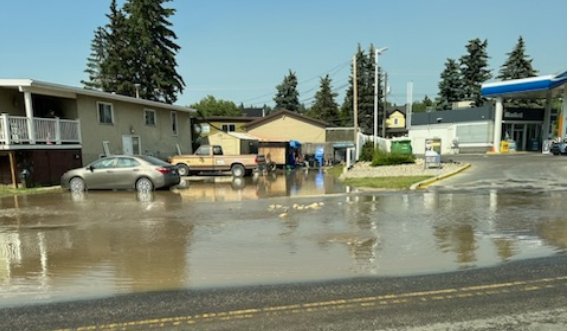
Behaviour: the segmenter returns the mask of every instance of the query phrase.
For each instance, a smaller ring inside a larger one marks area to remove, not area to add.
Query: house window
[[[156,111],[154,110],[148,109],[144,109],[144,121],[145,125],[150,126],[155,126],[156,124]]]
[[[395,117],[397,118],[393,118],[393,124],[394,126],[398,126],[400,124],[399,122],[399,118]]]
[[[222,124],[222,131],[227,132],[234,132],[236,131],[236,127],[235,124]]]
[[[97,103],[98,115],[98,119],[99,123],[104,124],[113,124],[114,122],[113,109],[113,105],[109,103],[99,102]]]
[[[173,111],[170,114],[171,123],[172,133],[173,136],[177,136],[178,134],[178,116],[177,112]]]

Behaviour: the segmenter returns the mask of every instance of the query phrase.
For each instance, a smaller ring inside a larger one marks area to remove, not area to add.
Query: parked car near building
[[[567,141],[565,138],[565,140],[558,142],[553,141],[550,148],[550,152],[554,155],[558,155],[562,154],[563,155],[567,155]]]
[[[83,191],[93,189],[134,189],[138,191],[150,191],[161,188],[168,188],[179,184],[181,179],[177,167],[159,159],[151,156],[112,155],[114,156],[105,157],[91,163],[87,166],[70,170],[64,173],[61,178],[61,187],[73,191]]]

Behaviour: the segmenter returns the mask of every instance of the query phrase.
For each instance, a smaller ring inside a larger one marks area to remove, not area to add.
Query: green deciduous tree
[[[465,99],[463,77],[459,65],[454,59],[446,59],[445,68],[441,74],[439,84],[438,83],[439,91],[437,101],[437,108],[443,110],[448,110],[452,108],[452,103],[458,101]]]
[[[204,116],[240,116],[241,112],[240,108],[235,103],[231,101],[221,100],[216,99],[213,95],[208,95],[195,104],[191,105],[191,107],[197,110]]]
[[[413,102],[412,107],[412,111],[413,113],[417,113],[426,112],[431,110],[434,104],[434,103],[426,94],[424,98],[422,101],[417,101]]]
[[[472,100],[472,107],[478,107],[483,105],[485,101],[481,94],[481,85],[492,77],[491,71],[488,68],[488,61],[489,57],[486,50],[488,44],[487,40],[482,41],[478,38],[470,40],[466,46],[467,54],[460,58],[460,65],[464,86],[463,84],[464,93],[466,98]]]
[[[276,102],[275,110],[279,110],[284,109],[295,112],[301,112],[301,106],[299,100],[299,93],[297,89],[298,81],[295,73],[289,70],[289,74],[283,78],[283,82],[276,87],[277,92],[273,100]]]
[[[338,125],[340,124],[339,112],[338,105],[335,100],[337,93],[332,91],[332,82],[330,77],[327,75],[321,79],[320,84],[320,89],[315,95],[315,102],[309,110],[307,115],[312,117],[318,119],[322,120],[331,124]]]

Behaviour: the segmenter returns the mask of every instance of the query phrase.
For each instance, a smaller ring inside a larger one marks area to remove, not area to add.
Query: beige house
[[[106,154],[149,154],[165,160],[179,151],[183,153],[191,152],[190,113],[194,111],[190,108],[92,90],[27,79],[0,79],[0,183],[17,185],[19,176],[25,168],[30,172],[29,180],[40,185],[52,185],[58,183],[62,173],[69,169],[87,164]]]
[[[286,110],[280,110],[270,114],[266,117],[260,118],[250,123],[243,125],[243,128],[251,135],[269,138],[275,137],[281,139],[286,139],[299,141],[303,144],[308,143],[324,143],[326,140],[326,128],[328,125],[326,122]]]

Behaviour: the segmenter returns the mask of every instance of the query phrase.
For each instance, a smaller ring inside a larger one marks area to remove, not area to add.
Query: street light
[[[376,148],[376,143],[377,145],[376,139],[378,134],[377,130],[378,120],[378,58],[380,54],[384,52],[389,48],[385,47],[382,47],[384,48],[376,49],[375,52],[375,61],[374,94],[374,135],[373,139],[374,143],[374,151]]]

